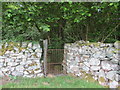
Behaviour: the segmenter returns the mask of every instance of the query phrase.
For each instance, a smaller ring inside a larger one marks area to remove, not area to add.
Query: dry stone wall
[[[8,43],[1,43],[0,46],[0,77],[2,77],[6,75],[16,76],[31,77],[38,77],[36,76],[40,77],[43,76],[42,70],[42,66],[40,62],[40,61],[42,50],[39,45],[40,44],[26,43],[27,42],[17,43],[10,42]]]
[[[110,87],[111,88],[115,88],[119,86],[120,78],[120,49],[119,42],[113,43],[115,44],[101,43],[92,43],[81,41],[80,41],[73,43],[69,44],[65,44],[65,60],[63,61],[64,71],[65,69],[67,73],[71,73],[75,75],[83,78],[83,77],[87,79],[94,80],[98,81],[101,85]]]

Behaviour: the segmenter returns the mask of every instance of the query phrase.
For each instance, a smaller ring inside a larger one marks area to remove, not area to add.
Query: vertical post
[[[44,77],[46,77],[47,71],[47,51],[48,43],[47,39],[45,40],[43,40],[44,53],[43,59],[44,63]]]

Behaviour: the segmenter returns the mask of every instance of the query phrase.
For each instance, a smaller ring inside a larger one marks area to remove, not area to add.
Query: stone
[[[20,50],[16,47],[14,47],[15,52],[16,51],[18,51]]]
[[[10,54],[10,51],[6,51],[5,54]]]
[[[22,54],[16,53],[10,55],[13,57],[17,57],[21,55]]]
[[[41,73],[42,70],[34,70],[34,73]]]
[[[5,62],[5,59],[1,59],[0,62],[1,63]]]
[[[91,66],[92,65],[100,65],[100,60],[95,58],[90,58],[89,62]]]
[[[2,45],[0,43],[0,49],[2,49]]]
[[[113,53],[109,51],[107,52],[106,53],[106,57],[111,58],[113,55]]]
[[[3,67],[4,63],[0,63],[0,68]]]
[[[14,60],[10,58],[6,58],[6,60],[4,61],[9,62],[14,62]]]
[[[79,77],[83,74],[79,73],[81,72],[74,74]]]
[[[27,57],[28,56],[21,54],[23,55],[19,54],[21,55],[17,56],[17,59],[21,58],[19,59],[23,58],[21,59],[26,59]]]
[[[120,74],[120,70],[119,70],[115,72],[118,74]]]
[[[28,75],[30,73],[26,71],[22,72],[25,74],[23,75]]]
[[[102,70],[103,69],[99,70],[99,72],[98,76],[100,77],[104,77],[105,79],[105,75],[106,76],[104,71]]]
[[[103,77],[99,77],[98,80],[99,84],[103,86],[107,86],[109,84],[107,82],[109,81],[107,79]]]
[[[37,73],[37,77],[43,77],[45,75],[43,73],[39,73],[38,75]]]
[[[27,63],[25,64],[31,64],[33,62],[29,60],[25,62]]]
[[[7,66],[7,62],[3,63],[3,66],[6,67]]]
[[[108,71],[112,69],[111,67],[111,63],[108,61],[102,61],[101,65],[103,69]]]
[[[23,60],[20,59],[16,59],[14,60],[11,61],[13,62],[19,63]]]
[[[19,65],[19,63],[13,62],[8,62],[8,64],[6,65],[11,66],[15,66]]]
[[[28,70],[33,70],[41,67],[34,65],[36,66],[30,66],[29,65]]]
[[[120,49],[120,41],[116,41],[114,44],[114,47],[118,49]]]
[[[6,56],[4,55],[2,56],[0,56],[0,59],[6,59]]]
[[[73,71],[79,71],[79,67],[77,66],[70,66],[70,69]]]
[[[23,76],[23,72],[15,71],[13,71],[12,74],[14,76]]]
[[[32,48],[32,43],[29,43],[28,46],[30,48]]]
[[[37,52],[41,53],[42,51],[42,49],[40,48],[38,48],[34,51]]]
[[[118,86],[118,82],[116,81],[110,81],[109,84],[109,88],[117,88]]]
[[[87,72],[91,69],[85,65],[83,65],[82,69]]]
[[[7,69],[9,68],[1,68],[2,71],[5,72],[9,71],[10,69],[11,68]]]
[[[115,78],[116,71],[110,71],[106,73],[106,78],[111,79],[109,80],[114,80]]]
[[[38,58],[41,58],[42,53],[38,53],[36,54]]]
[[[72,61],[69,63],[71,67],[71,65],[77,66],[78,64],[78,62],[76,61]]]
[[[85,58],[89,58],[91,56],[87,55],[84,55],[81,57]]]
[[[94,58],[99,58],[101,56],[101,52],[99,52],[101,51],[97,52],[94,54],[93,55]]]
[[[67,54],[66,56],[66,60],[67,59],[71,60],[74,59],[73,55],[71,55]]]
[[[82,49],[80,49],[78,50],[79,54],[82,54],[83,53]]]
[[[108,58],[106,58],[106,57],[102,59],[105,61],[110,61],[112,59]]]
[[[100,66],[91,66],[90,69],[91,70],[95,71],[100,70]]]
[[[91,75],[96,76],[100,75],[99,74],[99,72],[97,71],[91,71]]]
[[[106,46],[109,47],[113,47],[113,44],[111,43],[106,43]]]
[[[14,54],[14,51],[10,51],[10,54]]]
[[[80,58],[79,57],[75,57],[75,62],[79,62],[80,60]]]
[[[4,75],[0,69],[0,77],[3,77]]]
[[[83,64],[84,64],[89,67],[90,67],[90,64],[87,62],[83,62]]]
[[[23,65],[24,66],[26,64],[25,61],[23,61],[19,63],[21,64],[19,65]]]
[[[118,82],[120,82],[120,74],[116,74],[115,76],[115,80]]]
[[[115,59],[115,58],[111,60],[112,63],[117,64],[118,64],[118,59]]]
[[[27,43],[26,42],[22,42],[22,47],[27,47]]]
[[[31,75],[25,75],[22,77],[26,77],[31,78],[35,76]]]
[[[21,65],[20,65],[16,67],[17,72],[18,71],[22,71],[23,73],[24,67]]]
[[[114,58],[118,60],[119,62],[120,60],[120,56],[117,52],[117,54],[113,54]]]
[[[97,81],[98,79],[98,77],[97,76],[93,76],[93,79]]]
[[[117,64],[112,64],[111,66],[112,70],[116,71],[120,69],[120,66]]]
[[[26,65],[25,63],[24,68],[28,68],[29,67],[27,63]]]
[[[36,63],[40,63],[40,58],[34,58],[34,60]]]
[[[15,69],[15,67],[10,67],[10,71],[14,71]]]

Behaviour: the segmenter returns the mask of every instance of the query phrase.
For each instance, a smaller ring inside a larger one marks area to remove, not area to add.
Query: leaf
[[[91,16],[91,14],[88,14],[88,16]]]
[[[113,4],[114,3],[110,3],[109,6],[112,6]]]
[[[30,18],[26,21],[30,21],[31,19]]]

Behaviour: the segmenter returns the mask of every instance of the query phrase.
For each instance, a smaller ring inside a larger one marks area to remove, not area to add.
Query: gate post
[[[44,63],[44,77],[48,76],[47,75],[47,53],[48,43],[47,39],[45,40],[43,40],[44,53],[43,59]]]

